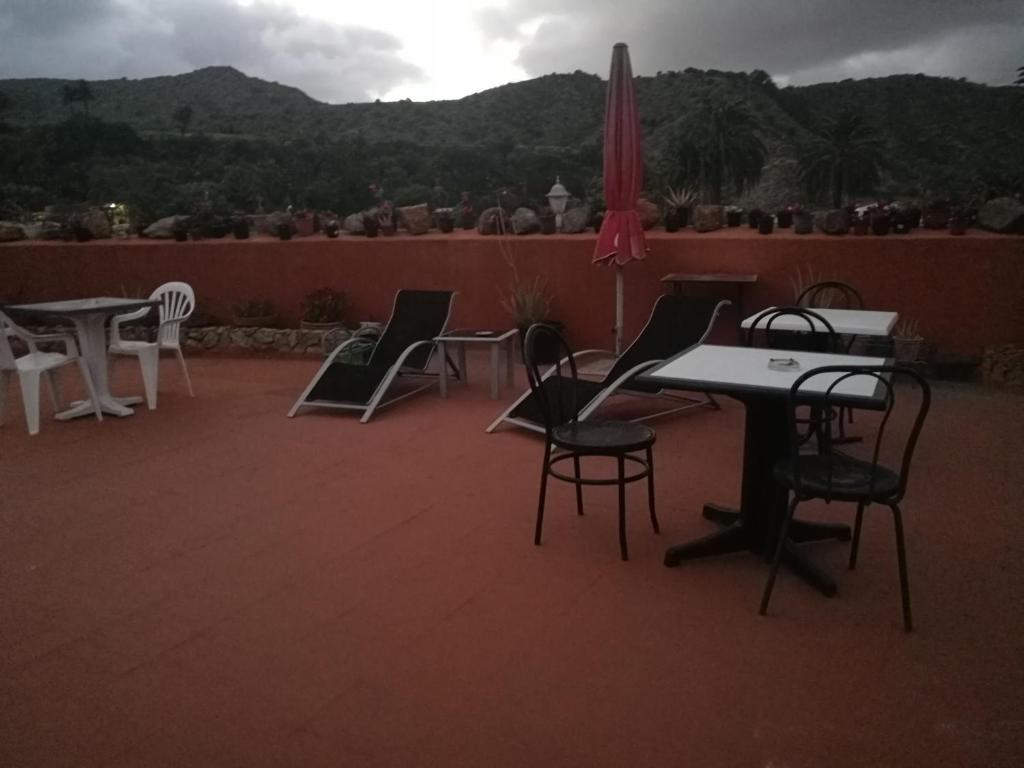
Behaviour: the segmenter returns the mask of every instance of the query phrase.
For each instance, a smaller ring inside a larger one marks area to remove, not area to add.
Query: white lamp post
[[[552,211],[555,215],[556,230],[562,231],[562,217],[566,207],[570,195],[566,188],[560,183],[560,179],[556,175],[556,181],[546,196]]]

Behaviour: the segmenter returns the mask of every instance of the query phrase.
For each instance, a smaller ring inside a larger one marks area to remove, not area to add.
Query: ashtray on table
[[[798,361],[792,358],[770,358],[768,362],[768,367],[774,370],[783,371],[795,371],[800,369],[800,365]]]

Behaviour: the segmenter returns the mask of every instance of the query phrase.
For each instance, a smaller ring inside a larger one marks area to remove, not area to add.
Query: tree
[[[1018,75],[1013,85],[1024,86],[1024,66],[1017,68]]]
[[[64,84],[61,89],[61,95],[64,105],[68,107],[69,111],[73,111],[74,103],[81,102],[84,110],[87,115],[89,114],[89,104],[95,97],[91,88],[87,81],[80,79],[74,84],[68,83]]]
[[[184,136],[193,116],[193,108],[189,105],[180,105],[172,114],[172,118],[178,125],[181,135]]]
[[[884,162],[883,145],[877,134],[856,112],[844,111],[835,117],[823,119],[813,138],[800,149],[800,180],[811,198],[830,197],[833,207],[839,208],[847,195],[871,192],[878,183],[880,170]]]
[[[713,204],[722,204],[725,185],[731,185],[738,194],[757,183],[766,160],[767,150],[757,132],[758,125],[754,116],[742,102],[717,95],[703,97],[695,111],[681,122],[672,149],[675,181],[684,185],[696,185],[702,190],[707,201]]]

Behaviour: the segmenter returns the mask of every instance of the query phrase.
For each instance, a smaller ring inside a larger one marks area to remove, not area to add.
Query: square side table
[[[434,339],[438,346],[441,359],[441,369],[439,379],[439,390],[442,397],[447,397],[448,372],[447,367],[447,345],[454,345],[458,358],[458,365],[464,383],[468,383],[465,350],[466,344],[477,343],[490,345],[491,365],[491,398],[497,400],[500,396],[500,353],[504,348],[505,356],[505,377],[507,386],[512,387],[514,380],[514,371],[513,366],[515,339],[518,333],[517,329],[501,330],[473,329],[457,329],[446,333]]]

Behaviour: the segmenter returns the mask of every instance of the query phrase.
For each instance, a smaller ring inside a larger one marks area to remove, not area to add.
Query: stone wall
[[[253,354],[258,355],[271,354],[313,356],[321,356],[351,336],[351,332],[344,329],[336,329],[328,332],[293,329],[223,326],[186,327],[182,330],[181,337],[184,348],[192,352],[224,353],[235,355]],[[122,338],[136,340],[150,340],[154,338],[155,328],[151,326],[130,326],[121,329]]]
[[[1024,346],[1013,344],[1004,344],[986,348],[982,357],[981,368],[982,380],[988,383],[995,383],[1009,385],[1024,385]]]

